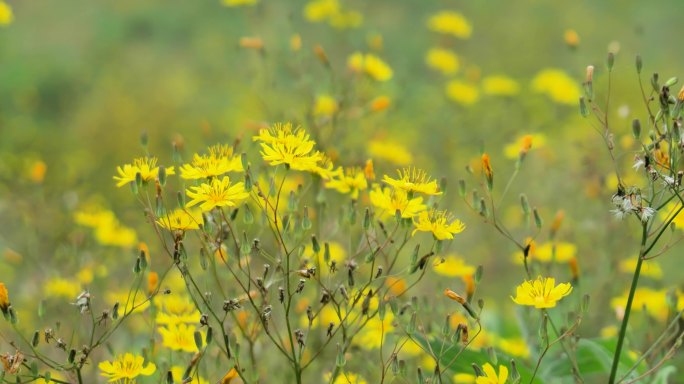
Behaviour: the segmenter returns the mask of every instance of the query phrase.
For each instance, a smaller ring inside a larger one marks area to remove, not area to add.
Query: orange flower
[[[239,46],[243,48],[256,49],[258,50],[263,48],[263,41],[261,38],[257,37],[241,37],[239,41]]]
[[[3,283],[0,283],[0,309],[3,313],[7,313],[10,304],[8,291]]]
[[[526,135],[522,137],[521,154],[525,154],[531,149],[533,141],[533,136],[531,135]]]
[[[235,368],[231,368],[231,370],[221,379],[220,384],[229,384],[234,378],[238,377],[238,373],[236,369]]]
[[[492,169],[489,155],[485,152],[482,156],[482,167],[488,180],[493,178],[493,171]]]
[[[464,305],[467,301],[461,296],[450,289],[449,290],[448,288],[444,290],[444,295],[460,304]]]
[[[148,294],[151,295],[156,291],[158,285],[159,279],[158,273],[153,271],[149,273],[148,278]]]
[[[372,100],[370,104],[370,110],[374,112],[379,112],[384,110],[388,108],[391,104],[391,100],[386,96],[379,96]]]

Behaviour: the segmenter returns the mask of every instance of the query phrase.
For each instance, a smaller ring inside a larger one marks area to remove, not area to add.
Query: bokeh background
[[[568,76],[545,80],[562,88],[561,94],[580,94],[586,65],[596,65],[594,87],[599,101],[606,96],[605,56],[611,50],[616,59],[609,110],[619,166],[634,185],[641,182],[630,169],[635,148],[630,129],[631,119],[646,117],[633,60],[638,53],[644,58],[644,82],[655,71],[664,79],[681,74],[681,55],[677,49],[684,6],[680,1],[647,2],[634,0],[552,2],[539,0],[474,2],[361,0],[339,1],[340,7],[351,13],[342,21],[318,20],[307,12],[313,2],[263,0],[251,6],[228,6],[218,1],[8,1],[14,20],[0,27],[0,252],[0,278],[10,289],[16,306],[30,313],[37,299],[74,293],[65,280],[73,281],[88,266],[94,280],[118,274],[117,263],[131,261],[138,242],[151,235],[126,188],[116,189],[112,177],[117,166],[143,154],[138,137],[147,132],[150,150],[165,162],[170,162],[174,144],[186,158],[210,144],[243,140],[249,148],[252,134],[262,125],[284,120],[320,127],[319,143],[349,166],[374,158],[378,174],[413,164],[447,179],[453,193],[460,178],[476,184],[479,158],[483,149],[489,153],[500,186],[514,170],[520,136],[532,133],[535,142],[499,213],[512,228],[523,228],[517,196],[524,192],[549,224],[559,209],[566,213],[558,238],[573,245],[582,276],[577,291],[592,295],[592,309],[581,333],[592,337],[618,324],[610,301],[624,292],[632,276],[621,272],[620,260],[636,255],[638,224],[615,221],[609,212],[616,181],[605,145],[588,120],[579,116],[577,99],[563,100],[537,86],[544,71]],[[451,192],[448,204],[469,227],[449,248],[471,264],[484,266],[485,272],[480,289],[494,315],[514,307],[509,297],[525,274],[514,262],[513,249]],[[73,219],[78,208],[94,202],[116,212],[120,224],[135,231],[134,241],[103,246]],[[373,53],[390,66],[394,75],[386,82],[360,76],[348,68],[348,57],[355,52]],[[459,11],[473,28],[468,37],[437,33],[428,27],[429,18],[443,10]],[[678,254],[683,248],[677,247],[657,260],[663,275],[642,283],[655,289],[681,288]],[[427,53],[434,48],[448,49],[457,56],[457,64],[446,58],[431,67]],[[486,86],[493,76],[504,76],[516,86],[500,93]],[[377,111],[369,106],[377,96],[390,99],[389,108]],[[440,297],[441,289],[427,283],[422,289],[428,297]],[[570,271],[560,267],[557,278],[569,280]],[[326,112],[325,100],[335,100],[334,113]],[[645,316],[634,323],[658,321]]]

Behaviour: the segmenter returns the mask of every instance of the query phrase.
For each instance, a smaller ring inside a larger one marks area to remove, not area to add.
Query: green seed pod
[[[336,367],[341,367],[345,366],[346,362],[346,358],[344,352],[339,343],[338,342],[337,346]]]
[[[208,326],[207,329],[207,333],[205,339],[207,345],[208,345],[212,342],[213,338],[213,328],[210,326]]]
[[[370,215],[370,211],[369,208],[366,208],[365,211],[363,223],[363,226],[364,230],[368,230],[370,226],[371,219]]]
[[[638,119],[634,119],[632,122],[632,130],[633,136],[635,139],[639,139],[641,134],[641,127],[640,120]]]
[[[458,183],[458,192],[460,197],[464,198],[466,194],[466,181],[462,179],[460,179]]]
[[[584,97],[580,97],[579,100],[580,113],[582,117],[586,117],[585,118],[589,116],[589,112]]]
[[[161,186],[165,186],[167,180],[167,176],[166,167],[162,165],[160,165],[158,169],[158,175],[157,177],[159,182]]]
[[[536,207],[534,208],[533,209],[533,213],[536,227],[539,229],[541,229],[543,225],[543,221]]]
[[[34,348],[38,346],[40,338],[40,333],[39,331],[35,331],[33,335],[32,341],[31,343]]]
[[[635,64],[636,70],[638,74],[640,74],[642,70],[643,64],[641,55],[636,55]]]
[[[199,331],[195,331],[193,337],[194,335],[194,340],[196,347],[197,345],[198,350],[201,350],[203,346],[203,341],[201,333]]]
[[[614,54],[613,52],[609,52],[607,56],[607,67],[609,71],[612,71],[614,64],[614,58],[615,60]]]

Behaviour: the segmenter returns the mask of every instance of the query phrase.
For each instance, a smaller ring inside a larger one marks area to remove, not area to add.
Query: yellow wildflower
[[[466,39],[470,37],[472,32],[472,27],[470,23],[461,13],[453,11],[441,11],[431,17],[428,21],[428,28],[435,32],[452,35],[459,38]]]
[[[532,306],[536,308],[550,308],[555,307],[557,302],[564,297],[570,294],[572,290],[572,286],[568,283],[562,283],[556,286],[554,278],[543,278],[540,276],[535,280],[531,280],[525,281],[516,288],[516,297],[511,299],[517,304]]]
[[[249,6],[254,5],[258,3],[258,0],[222,0],[222,4],[228,7]]]
[[[581,93],[576,81],[570,77],[567,73],[559,69],[544,69],[537,74],[532,81],[532,88],[535,92],[545,94],[557,103],[572,105],[577,104]]]
[[[515,95],[519,93],[520,87],[518,83],[513,79],[506,76],[500,75],[494,75],[483,78],[482,83],[482,89],[483,93],[488,95],[503,96],[511,96]]]
[[[367,381],[360,376],[354,373],[345,372],[341,372],[335,379],[331,384],[367,384]],[[333,374],[329,373],[324,376],[325,382],[330,382]]]
[[[458,373],[451,377],[454,384],[472,384],[476,383],[476,381],[477,377],[473,374],[465,373]]]
[[[576,245],[566,242],[547,242],[537,246],[534,255],[534,259],[543,263],[554,262],[564,263],[576,257],[577,250]]]
[[[363,14],[357,11],[353,10],[349,10],[345,11],[341,11],[334,14],[328,20],[330,25],[335,28],[341,29],[354,28],[358,27],[362,24],[363,20]]]
[[[422,197],[416,197],[409,199],[407,192],[401,189],[391,188],[383,188],[376,186],[370,193],[370,199],[371,203],[378,211],[380,218],[385,219],[395,216],[398,210],[402,218],[412,218],[422,211],[426,209]]]
[[[432,180],[425,171],[415,168],[405,168],[402,170],[397,170],[398,178],[394,179],[384,174],[383,181],[387,184],[392,186],[395,188],[404,190],[408,192],[416,192],[428,195],[442,195],[436,180]]]
[[[113,177],[117,182],[117,187],[121,187],[135,181],[136,179],[136,174],[140,173],[143,184],[144,183],[155,180],[158,175],[159,168],[157,165],[157,157],[143,157],[135,159],[132,164],[125,164],[122,166],[117,167],[118,176]],[[166,167],[166,175],[173,175],[175,172],[173,167]]]
[[[312,22],[321,22],[326,20],[339,13],[340,9],[339,0],[314,0],[307,3],[304,9],[304,15],[306,19]]]
[[[52,278],[43,284],[43,292],[45,296],[50,297],[61,297],[69,299],[73,299],[80,293],[81,289],[81,285],[77,282],[72,279],[56,278]]]
[[[663,222],[667,222],[682,205],[678,203],[670,203],[658,211],[660,218]],[[684,213],[679,213],[672,221],[675,225],[676,228],[680,230],[684,230]]]
[[[225,176],[219,180],[218,178],[212,179],[210,183],[203,183],[198,186],[191,187],[185,192],[192,200],[186,204],[190,207],[200,204],[200,208],[204,211],[209,211],[217,207],[234,207],[249,197],[249,193],[245,190],[245,186],[243,182],[238,182],[232,185],[229,176]]]
[[[180,167],[181,177],[184,179],[200,179],[216,177],[229,172],[243,172],[242,161],[239,156],[234,156],[232,147],[227,145],[216,145],[209,148],[209,154],[194,154],[192,162],[184,165]]]
[[[291,123],[282,124],[277,122],[271,129],[261,129],[258,136],[253,137],[253,141],[259,141],[262,149],[261,154],[264,160],[268,162],[273,166],[281,164],[286,164],[290,169],[305,171],[314,171],[320,160],[322,160],[320,152],[314,152],[314,147],[315,143],[303,129],[297,128],[293,129]]]
[[[332,117],[338,110],[338,102],[332,97],[328,95],[321,95],[316,98],[314,105],[313,113],[316,116]]]
[[[162,342],[163,346],[175,351],[175,350],[189,352],[198,352],[198,350],[194,340],[194,333],[197,328],[193,325],[189,325],[182,323],[178,324],[170,324],[167,326],[157,328],[162,337]]]
[[[446,84],[446,94],[451,100],[456,102],[465,106],[469,106],[475,104],[479,99],[479,90],[474,86],[468,83],[458,80],[453,80]]]
[[[14,18],[13,12],[11,7],[5,2],[4,1],[0,1],[0,26],[3,26],[11,24]]]
[[[644,260],[642,266],[641,271],[639,275],[649,277],[655,279],[661,279],[663,274],[661,267],[656,260]],[[620,262],[619,267],[619,271],[626,273],[633,273],[636,267],[637,261],[637,257],[631,257],[627,259]]]
[[[378,57],[372,54],[364,54],[360,52],[356,52],[348,57],[348,68],[354,72],[366,74],[376,81],[387,81],[391,79],[393,75],[391,67]]]
[[[460,64],[458,57],[454,52],[448,49],[440,48],[431,48],[426,55],[426,62],[429,67],[440,72],[445,75],[451,75],[455,73],[459,70]]]
[[[192,210],[176,209],[165,216],[160,218],[156,221],[158,225],[169,230],[174,231],[176,230],[183,231],[198,229],[200,224],[203,224],[203,218],[201,212],[198,210]]]
[[[472,275],[476,272],[476,267],[468,264],[460,257],[452,254],[453,255],[448,255],[433,264],[433,267],[436,273],[446,276],[451,277],[463,277]]]
[[[95,229],[95,237],[98,242],[103,245],[126,247],[131,247],[137,243],[137,235],[134,230],[121,224],[118,222],[113,222],[108,225],[102,225],[96,228]]]
[[[475,383],[478,384],[505,384],[508,378],[508,368],[503,365],[499,365],[499,371],[497,375],[497,373],[492,365],[488,363],[485,363],[482,368],[485,376],[481,376],[477,377]]]
[[[402,166],[408,165],[413,162],[413,156],[407,148],[399,143],[381,139],[377,139],[375,140],[371,140],[368,144],[368,153],[372,158],[383,160]]]
[[[542,134],[529,134],[527,135],[519,136],[511,143],[505,146],[504,151],[505,156],[511,159],[515,159],[519,157],[521,153],[525,153],[529,152],[533,148],[540,148],[544,146],[546,142],[546,136]]]
[[[325,184],[326,188],[334,189],[343,194],[350,194],[352,199],[357,199],[360,191],[368,188],[368,184],[364,173],[362,169],[357,167],[353,167],[344,169],[344,172],[340,172]]]
[[[313,168],[312,173],[316,174],[324,180],[329,180],[340,175],[342,171],[342,168],[335,169],[332,161],[329,156],[323,153],[319,152],[318,153],[320,160],[318,164]]]
[[[649,315],[661,321],[666,320],[669,312],[669,307],[667,303],[667,289],[659,290],[646,287],[636,289],[632,305],[632,309],[639,310],[645,309]],[[629,292],[627,289],[621,296],[613,298],[611,301],[611,305],[615,310],[618,318],[623,318]]]
[[[453,235],[461,232],[465,229],[465,225],[459,220],[455,219],[446,211],[438,211],[433,209],[429,211],[424,211],[419,214],[417,222],[414,220],[415,229],[412,233],[413,236],[417,231],[432,232],[433,236],[438,240],[453,239]]]
[[[501,350],[507,354],[512,357],[521,358],[525,359],[529,357],[530,353],[529,347],[524,339],[520,338],[513,338],[507,339],[503,338],[497,341],[498,346]]]
[[[224,375],[219,384],[230,384],[232,380],[238,377],[239,376],[238,371],[234,368],[232,368]]]
[[[191,380],[183,382],[183,379],[185,379],[186,368],[181,366],[176,366],[171,367],[170,371],[175,383],[198,384],[211,384],[211,382],[200,376],[198,373],[191,375]]]
[[[10,304],[8,291],[4,284],[5,283],[0,282],[0,309],[3,313],[7,313]]]
[[[134,383],[136,380],[131,380],[141,375],[146,376],[152,375],[156,370],[156,365],[150,361],[147,365],[144,365],[144,358],[138,355],[134,355],[130,353],[126,353],[125,355],[118,355],[114,361],[103,361],[98,364],[98,368],[102,371],[101,375],[108,378],[110,383],[122,380],[125,383]]]
[[[187,296],[183,295],[169,294],[171,295],[164,295],[157,299],[155,303],[159,309],[156,318],[156,322],[161,325],[167,325],[190,324],[197,323],[200,319],[201,315],[200,313],[194,304]]]

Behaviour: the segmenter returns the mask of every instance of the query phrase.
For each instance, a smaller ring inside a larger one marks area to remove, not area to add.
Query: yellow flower
[[[190,324],[196,323],[200,320],[201,314],[190,299],[183,295],[170,294],[161,296],[155,303],[159,309],[156,318],[156,322],[160,325],[167,325]]]
[[[492,365],[488,363],[486,363],[482,366],[485,376],[481,376],[477,377],[475,383],[478,384],[505,384],[507,380],[508,376],[508,368],[503,365],[499,365],[499,371],[497,375],[497,373]]]
[[[338,0],[314,0],[307,3],[304,9],[304,15],[306,19],[312,22],[321,22],[327,20],[340,12],[340,6]]]
[[[165,216],[160,218],[156,221],[158,225],[169,230],[174,231],[176,230],[183,231],[199,229],[199,225],[203,223],[203,218],[201,212],[197,210],[192,210],[176,209]]]
[[[659,216],[663,222],[667,222],[672,216],[682,205],[678,203],[670,203],[659,210]],[[680,230],[684,230],[684,213],[680,212],[672,221],[674,223],[676,228]]]
[[[81,285],[76,281],[72,279],[56,278],[52,278],[46,282],[43,286],[43,291],[45,296],[50,297],[61,297],[69,299],[73,299],[80,293],[81,289]]]
[[[8,291],[4,284],[5,283],[0,282],[0,309],[3,313],[7,313],[10,304]]]
[[[326,264],[325,259],[325,246],[322,244],[320,252],[316,255],[314,254],[312,246],[310,245],[306,247],[302,256],[309,260],[308,267],[320,267],[318,273],[324,277],[330,275],[330,270],[329,265]],[[340,243],[333,241],[327,243],[330,258],[329,263],[334,261],[337,266],[341,266],[346,257],[346,250]]]
[[[353,167],[344,169],[344,172],[339,172],[335,177],[328,181],[325,185],[326,188],[334,189],[343,194],[350,194],[352,199],[357,199],[360,191],[368,188],[368,184],[364,173],[362,169],[357,167]]]
[[[341,372],[335,379],[332,384],[367,384],[367,381],[360,376],[354,373],[345,372]],[[329,382],[332,377],[332,373],[327,373],[324,377],[325,382]]]
[[[118,302],[120,314],[137,313],[142,312],[148,308],[150,304],[150,302],[145,294],[139,292],[135,297],[135,302],[133,295],[129,295],[129,289],[123,289],[118,291],[109,291],[106,295],[107,302],[111,305],[113,305]]]
[[[264,160],[274,167],[280,164],[286,164],[290,169],[305,171],[314,171],[322,157],[321,152],[314,152],[314,147],[315,143],[303,129],[297,128],[293,129],[291,123],[282,124],[277,122],[270,130],[264,129],[260,130],[259,135],[252,138],[255,141],[259,141],[262,149],[261,154]]]
[[[498,346],[501,350],[507,354],[512,357],[516,357],[525,359],[530,356],[530,351],[528,346],[525,340],[521,338],[517,338],[505,339],[503,338],[497,341]]]
[[[13,12],[11,7],[6,3],[4,1],[0,1],[0,26],[8,25],[11,24],[14,18]]]
[[[452,378],[453,383],[456,384],[472,384],[476,383],[476,379],[477,379],[475,375],[467,373],[456,373]]]
[[[426,55],[426,62],[429,67],[438,71],[445,75],[450,75],[455,73],[459,70],[460,64],[458,57],[454,52],[448,49],[438,48],[431,48]]]
[[[158,175],[159,168],[157,165],[157,157],[144,157],[135,159],[134,159],[133,164],[125,164],[122,166],[117,167],[118,176],[113,177],[117,182],[117,187],[121,187],[130,183],[131,182],[135,182],[137,173],[140,173],[143,184],[156,179]],[[174,167],[166,167],[166,175],[174,175]]]
[[[115,361],[106,361],[100,362],[98,366],[101,371],[101,375],[108,378],[110,383],[121,380],[125,383],[134,383],[136,380],[131,380],[141,375],[146,376],[152,375],[156,370],[156,365],[150,362],[144,367],[144,358],[138,355],[134,355],[130,353],[126,353],[125,355],[118,355]]]
[[[435,32],[452,35],[459,38],[466,39],[470,37],[472,32],[472,27],[469,21],[460,13],[452,11],[441,11],[431,17],[428,21],[428,28]]]
[[[383,181],[387,184],[392,186],[395,188],[404,190],[408,192],[416,192],[428,195],[442,195],[436,180],[432,180],[425,171],[415,168],[405,168],[402,170],[397,170],[398,178],[394,179],[384,174]]]
[[[233,148],[227,145],[216,145],[209,148],[209,155],[204,155],[194,154],[191,164],[184,164],[180,169],[182,179],[199,179],[210,178],[222,175],[229,172],[239,172],[243,171],[242,163],[239,156],[233,156]]]
[[[449,255],[440,260],[434,263],[433,267],[436,273],[446,276],[451,277],[463,277],[472,275],[476,272],[476,267],[466,264],[464,260],[460,257],[455,255]]]
[[[359,73],[365,73],[373,79],[377,81],[386,81],[391,79],[393,75],[391,67],[378,57],[372,54],[364,54],[360,52],[356,52],[348,57],[348,66],[350,70]]]
[[[398,210],[403,218],[411,218],[415,216],[420,212],[426,209],[422,197],[415,197],[409,200],[407,192],[401,189],[391,188],[383,188],[376,186],[370,193],[370,199],[371,203],[379,212],[381,218],[384,219],[395,216]]]
[[[316,174],[324,180],[329,180],[335,177],[340,176],[342,172],[342,168],[335,169],[332,161],[329,156],[323,153],[318,152],[320,159],[319,163],[313,168],[312,173]]]
[[[222,0],[222,4],[228,7],[249,6],[254,5],[258,3],[258,0]]]
[[[506,157],[511,159],[515,159],[519,157],[521,153],[526,153],[533,148],[537,149],[543,147],[546,142],[546,136],[542,134],[529,134],[527,135],[519,136],[516,140],[504,147],[504,153]]]
[[[661,321],[666,320],[669,312],[669,307],[666,300],[667,296],[667,290],[659,290],[645,287],[643,288],[637,288],[632,304],[632,308],[639,311],[645,308],[646,312],[653,317]],[[616,297],[611,300],[611,305],[615,310],[619,318],[623,318],[629,293],[626,289],[622,296]],[[681,298],[678,299],[681,303]]]
[[[220,384],[230,384],[231,381],[239,376],[238,372],[235,368],[231,368],[223,377],[219,383]]]
[[[174,350],[189,352],[198,352],[198,350],[194,340],[194,333],[197,328],[193,325],[189,325],[181,323],[179,324],[170,324],[165,327],[159,327],[158,330],[162,337],[162,343],[164,347]]]
[[[137,243],[137,235],[134,230],[123,225],[117,221],[107,224],[109,225],[101,225],[95,229],[95,238],[100,244],[105,245],[124,247],[131,247]]]
[[[415,229],[412,233],[413,236],[417,231],[432,232],[433,236],[438,240],[453,239],[453,235],[461,232],[465,229],[465,225],[459,220],[453,219],[451,214],[446,211],[438,211],[433,209],[429,211],[424,211],[419,214],[417,222],[414,220]]]
[[[661,279],[663,274],[661,267],[656,260],[644,260],[642,266],[641,273],[640,271],[641,276],[650,277],[654,279]],[[626,273],[633,273],[636,267],[637,261],[637,257],[635,256],[620,262],[619,267],[620,271]]]
[[[568,283],[562,283],[556,286],[554,278],[543,278],[540,276],[535,280],[525,281],[516,288],[516,297],[511,299],[517,304],[522,305],[534,306],[536,308],[550,308],[555,307],[557,302],[564,297],[570,294],[572,290],[572,286]]]
[[[368,144],[368,153],[372,158],[383,160],[402,166],[411,164],[413,161],[413,156],[407,148],[396,142],[379,139],[371,140]]]
[[[459,80],[453,80],[446,84],[446,94],[451,100],[456,102],[465,106],[469,106],[475,104],[479,99],[479,92],[477,87]]]
[[[200,204],[200,208],[204,211],[209,211],[217,207],[234,207],[249,197],[249,193],[245,190],[245,186],[243,182],[231,184],[229,176],[225,176],[219,180],[218,178],[212,179],[210,183],[203,183],[198,186],[191,187],[185,192],[192,200],[186,204],[190,207]]]
[[[580,39],[578,34],[575,30],[571,29],[567,29],[564,33],[564,40],[567,45],[572,48],[576,48],[579,44]]]
[[[545,94],[557,103],[572,105],[577,104],[581,93],[576,81],[569,76],[566,72],[558,69],[544,69],[537,74],[532,81],[532,88],[535,92]]]
[[[332,97],[328,95],[321,95],[316,98],[313,110],[313,114],[317,116],[332,117],[338,110],[338,102]]]
[[[105,225],[111,225],[111,223],[116,221],[116,217],[112,211],[102,209],[98,207],[88,207],[74,212],[74,219],[77,224],[85,226],[94,228]]]
[[[511,96],[515,95],[519,93],[520,87],[518,83],[513,79],[506,76],[500,75],[494,75],[486,77],[482,80],[482,87],[483,93],[488,95],[503,96]]]
[[[363,20],[363,16],[360,12],[353,10],[349,10],[347,11],[339,12],[332,15],[329,19],[329,23],[332,27],[340,29],[354,28],[358,27],[362,24]]]
[[[547,242],[536,246],[536,248],[533,257],[536,260],[544,263],[553,262],[565,263],[576,257],[577,249],[576,245],[566,242]]]

